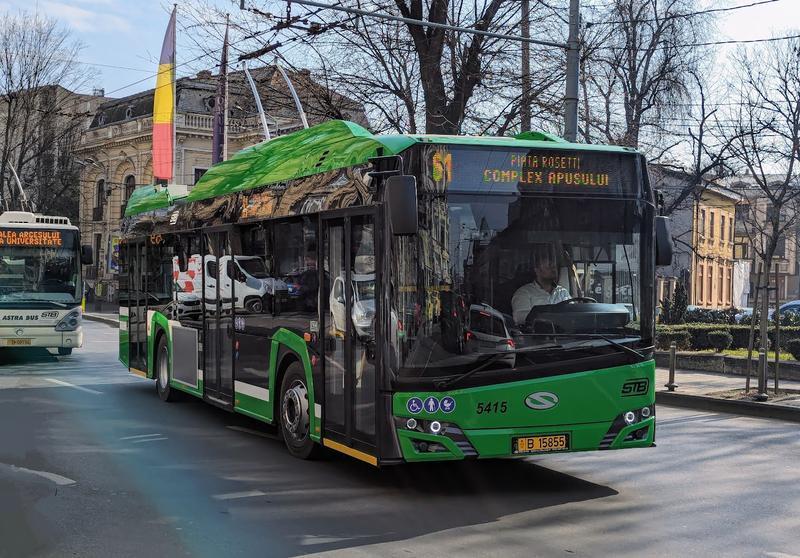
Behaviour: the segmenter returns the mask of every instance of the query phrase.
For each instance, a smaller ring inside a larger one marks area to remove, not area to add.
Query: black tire
[[[310,437],[310,414],[305,372],[301,363],[293,362],[287,369],[282,380],[278,413],[281,431],[287,448],[292,456],[303,459],[310,459],[315,457],[319,454],[320,448]]]
[[[259,314],[263,312],[264,307],[263,302],[260,298],[256,297],[251,297],[246,300],[244,304],[246,310],[251,313],[255,313]]]
[[[178,392],[169,386],[169,380],[171,373],[169,349],[166,339],[166,336],[162,334],[159,339],[154,357],[154,370],[156,378],[156,386],[158,395],[161,400],[167,402],[172,402],[178,399]]]
[[[61,356],[68,356],[72,354],[73,349],[70,347],[59,347],[58,350],[58,354]]]

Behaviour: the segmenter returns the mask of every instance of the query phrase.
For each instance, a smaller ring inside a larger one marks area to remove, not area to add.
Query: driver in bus
[[[511,303],[514,321],[518,324],[524,324],[530,310],[535,306],[555,304],[572,298],[568,290],[562,286],[558,285],[559,271],[557,260],[551,247],[538,247],[534,255],[534,274],[533,281],[522,286],[514,293]]]

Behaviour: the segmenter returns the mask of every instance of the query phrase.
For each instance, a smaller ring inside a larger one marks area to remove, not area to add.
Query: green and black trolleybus
[[[538,453],[648,447],[654,443],[654,269],[672,256],[665,218],[659,217],[643,156],[629,148],[573,144],[544,133],[526,133],[513,138],[411,135],[374,135],[351,122],[331,121],[254,146],[211,168],[187,194],[173,196],[168,187],[138,187],[127,204],[121,245],[120,314],[120,359],[132,372],[155,380],[158,394],[166,402],[186,393],[218,406],[278,426],[291,454],[307,459],[323,445],[377,466],[405,462],[518,456]]]

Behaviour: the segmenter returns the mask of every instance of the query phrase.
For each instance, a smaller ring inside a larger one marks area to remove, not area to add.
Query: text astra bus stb
[[[66,218],[15,211],[0,213],[0,347],[27,348],[34,347],[57,348],[60,355],[69,355],[73,348],[82,347],[81,312],[82,291],[81,264],[92,263],[91,248],[80,246],[79,230]]]
[[[629,149],[571,144],[538,134],[509,138],[426,136],[374,136],[351,122],[332,121],[255,146],[212,168],[185,197],[175,198],[168,188],[140,187],[129,201],[122,245],[120,359],[134,372],[156,380],[158,392],[165,401],[184,393],[269,423],[279,423],[290,453],[308,458],[321,444],[373,464],[650,446],[654,439],[654,275],[657,231],[668,241],[664,218],[657,218],[643,157]],[[668,261],[671,245],[659,245],[658,259]]]

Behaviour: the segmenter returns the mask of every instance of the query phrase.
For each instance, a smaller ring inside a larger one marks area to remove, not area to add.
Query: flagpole
[[[173,3],[173,12],[175,16],[175,29],[173,33],[173,58],[172,77],[173,99],[173,116],[172,120],[173,132],[173,140],[172,144],[173,150],[173,175],[172,180],[173,184],[178,183],[177,178],[177,97],[177,89],[176,85],[177,77],[177,52],[176,48],[177,24],[177,3]]]

